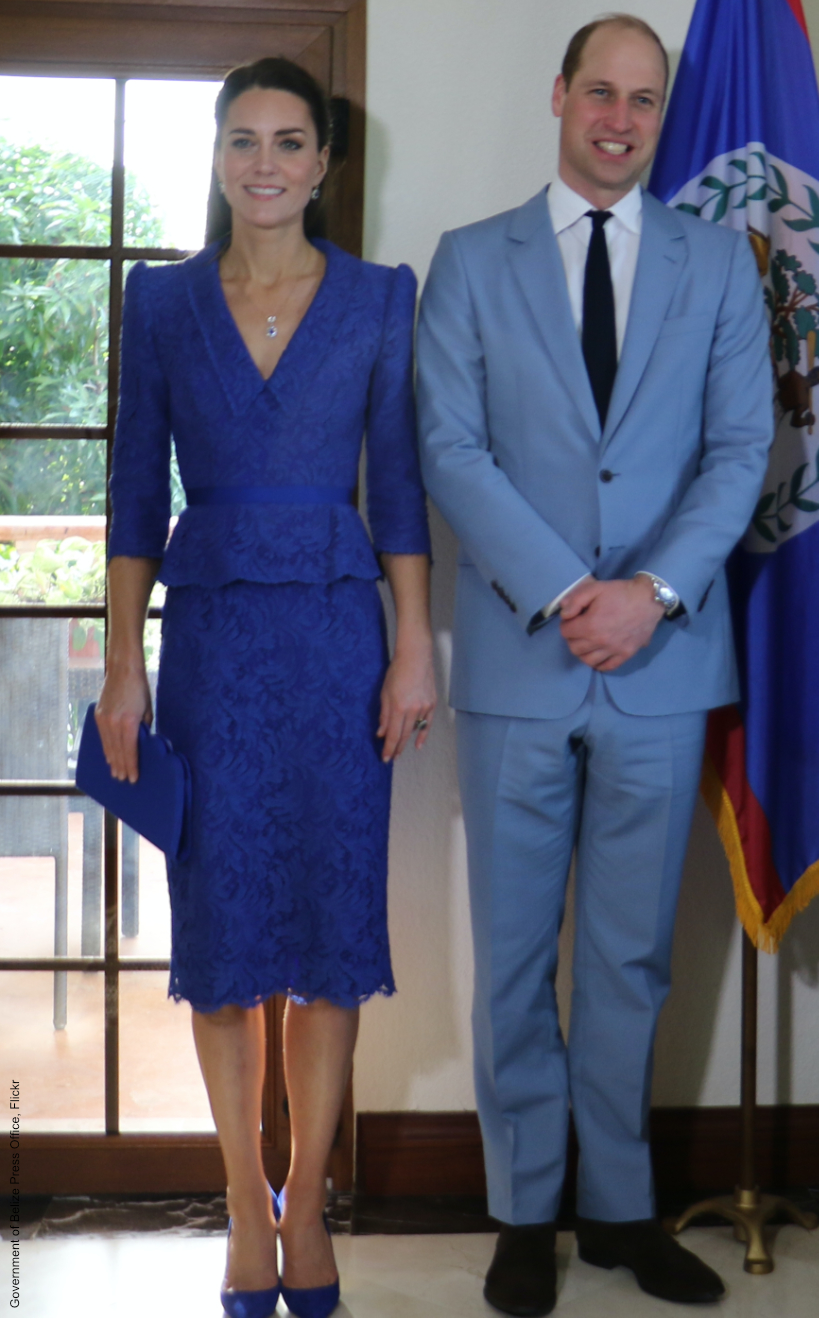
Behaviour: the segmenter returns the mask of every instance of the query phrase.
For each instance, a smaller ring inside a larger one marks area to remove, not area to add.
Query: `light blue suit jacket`
[[[442,236],[422,298],[418,335],[419,407],[423,471],[429,493],[460,539],[451,700],[456,709],[538,719],[568,715],[583,702],[591,671],[569,653],[556,618],[530,636],[525,629],[536,612],[587,571],[603,579],[631,577],[639,568],[654,572],[675,587],[687,611],[681,619],[659,623],[651,644],[604,680],[613,700],[627,714],[672,714],[723,705],[738,697],[724,561],[750,521],[763,478],[773,432],[772,379],[764,304],[755,262],[745,236],[668,208],[644,193],[642,235],[626,333],[605,428],[601,429],[570,305],[560,253],[542,190],[522,207]]]

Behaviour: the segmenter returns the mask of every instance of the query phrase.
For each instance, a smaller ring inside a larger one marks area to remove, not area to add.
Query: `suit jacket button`
[[[612,471],[608,469],[603,469],[599,474],[599,480],[604,483],[608,483],[612,481],[614,475]]]

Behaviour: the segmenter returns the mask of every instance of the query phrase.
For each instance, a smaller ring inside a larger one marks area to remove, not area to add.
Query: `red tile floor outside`
[[[21,1083],[22,1114],[26,1131],[102,1131],[104,1127],[103,1039],[103,977],[99,972],[69,973],[67,1028],[55,1032],[52,1021],[53,980],[52,973],[0,972],[0,1085],[13,1078]],[[120,1107],[122,1131],[211,1131],[213,1125],[191,1038],[190,1008],[167,999],[167,972],[125,972],[120,979]],[[51,858],[0,858],[0,956],[43,956],[53,954],[54,863]],[[139,840],[140,932],[136,938],[121,940],[121,954],[163,958],[169,951],[169,916],[164,857],[143,839]],[[69,904],[69,956],[80,954],[83,816],[70,812],[68,876]]]

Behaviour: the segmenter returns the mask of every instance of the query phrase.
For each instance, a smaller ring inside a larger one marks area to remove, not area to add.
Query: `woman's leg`
[[[278,1279],[275,1226],[270,1194],[262,1162],[260,1142],[261,1107],[265,1065],[265,1025],[262,1005],[249,1009],[228,1005],[212,1013],[192,1012],[195,1043],[226,1167],[228,1209],[233,1221],[228,1260],[227,1285],[236,1290],[262,1290],[276,1285]]]
[[[291,1129],[291,1161],[287,1181],[286,1207],[280,1227],[285,1261],[284,1280],[290,1288],[327,1286],[335,1281],[337,1273],[331,1244],[321,1220],[326,1200],[326,1165],[337,1128],[350,1071],[358,1027],[359,1009],[343,1009],[321,999],[306,1005],[288,1002],[284,1024],[284,1057]]]

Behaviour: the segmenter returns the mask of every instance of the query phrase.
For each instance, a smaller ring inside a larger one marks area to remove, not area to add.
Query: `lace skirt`
[[[330,584],[237,582],[220,588],[170,587],[165,607],[157,699],[157,727],[188,758],[192,772],[191,848],[185,861],[167,863],[173,927],[170,994],[205,1012],[227,1004],[254,1005],[279,992],[305,1002],[319,997],[350,1008],[376,992],[393,993],[386,915],[386,873],[391,771],[381,760],[375,733],[387,656],[383,612],[375,582],[346,577]]]

